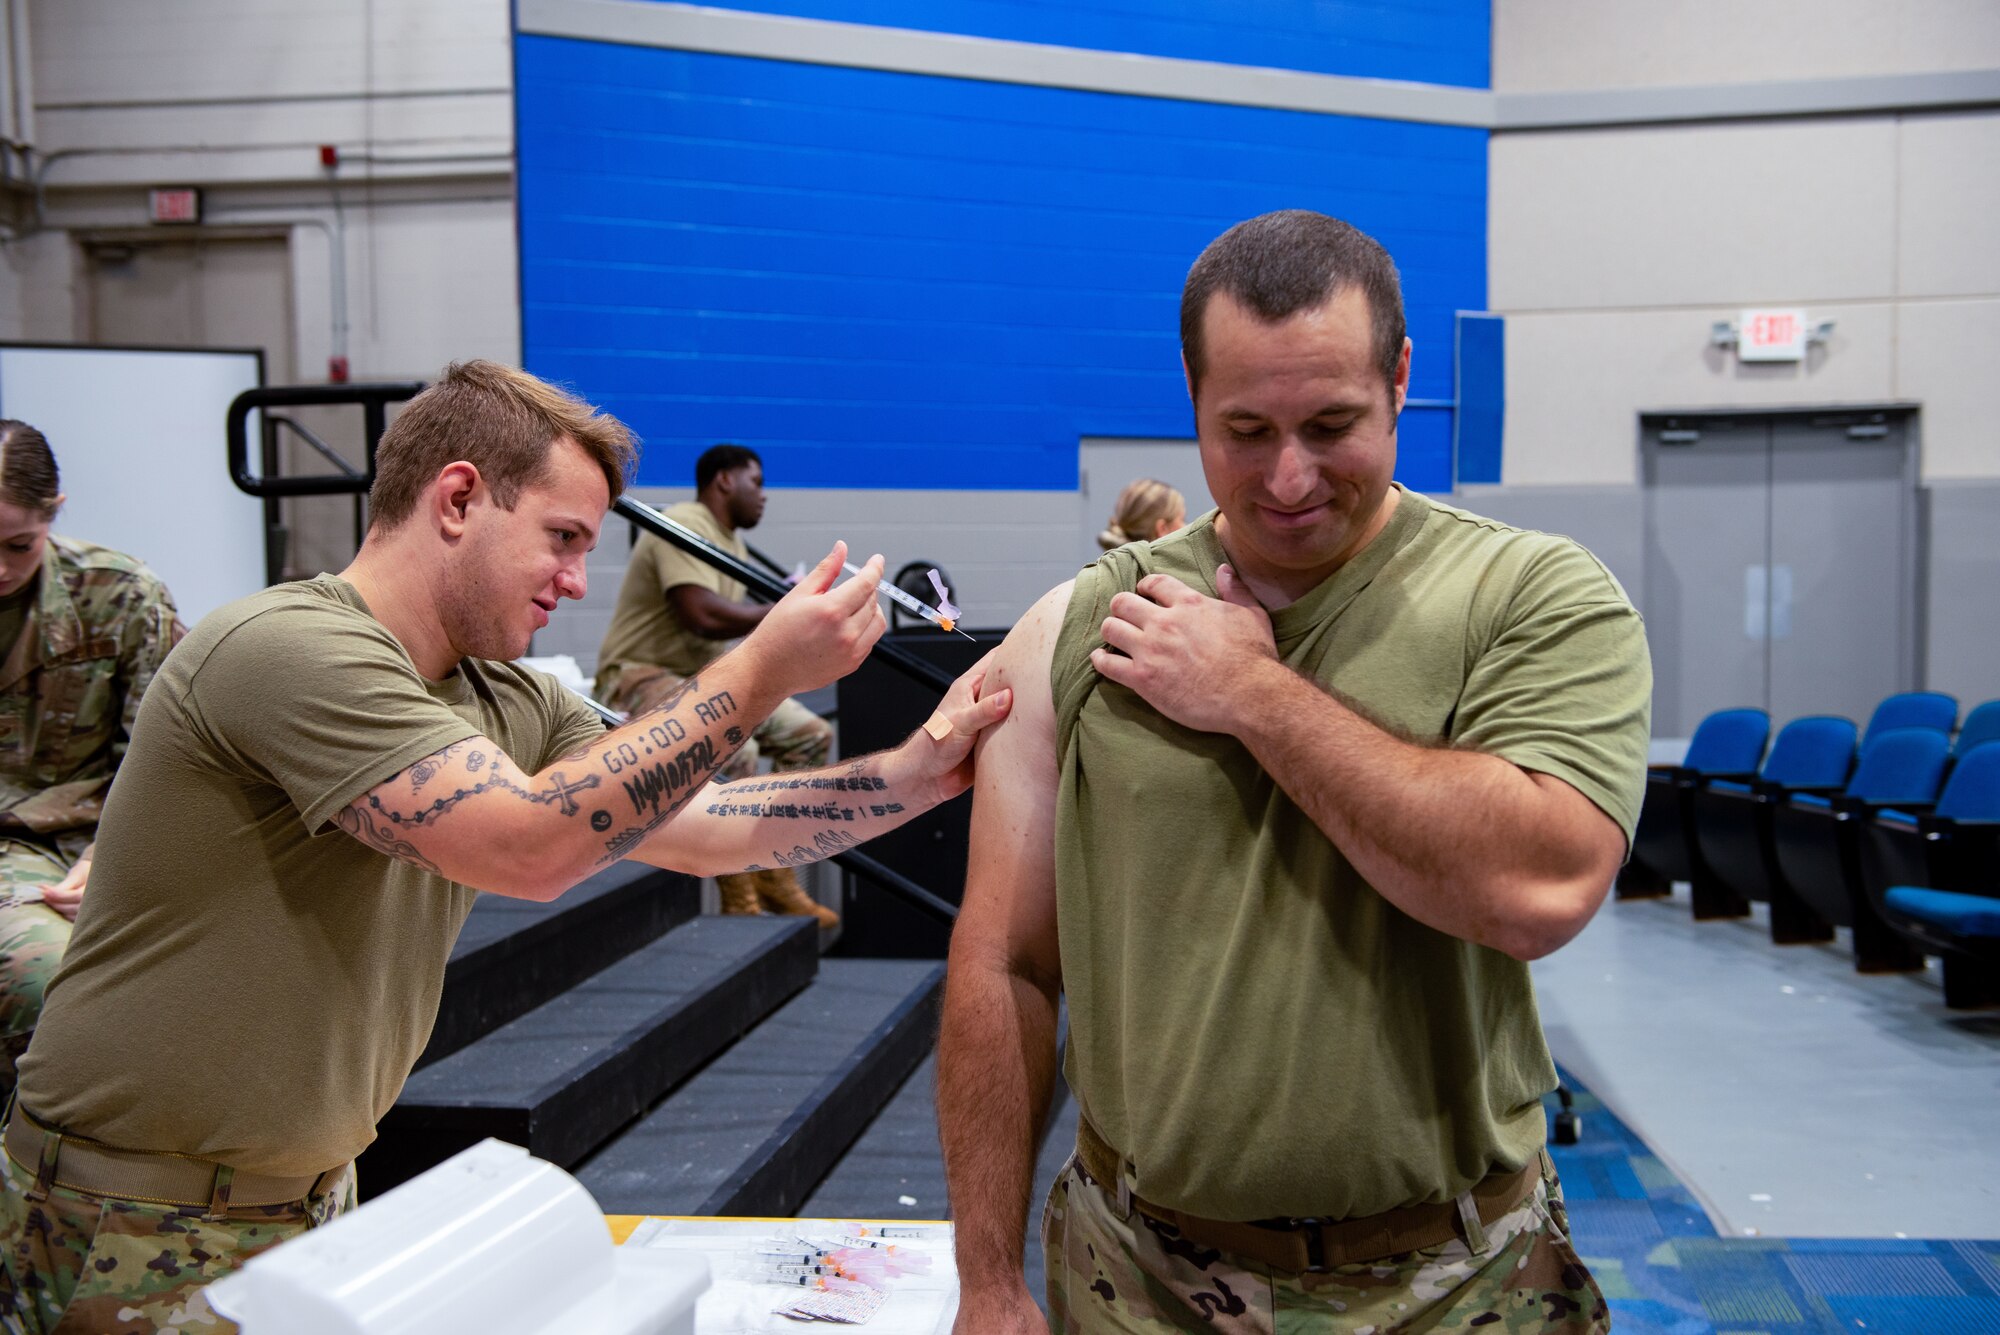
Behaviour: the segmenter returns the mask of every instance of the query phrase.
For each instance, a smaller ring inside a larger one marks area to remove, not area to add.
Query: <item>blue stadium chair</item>
[[[1770,809],[1774,849],[1791,901],[1772,900],[1772,940],[1781,943],[1832,939],[1834,924],[1852,927],[1856,968],[1869,973],[1922,970],[1924,957],[1877,915],[1863,887],[1859,849],[1861,828],[1883,809],[1930,806],[1938,797],[1950,746],[1948,735],[1925,727],[1885,730],[1863,746],[1858,766],[1843,793],[1833,798],[1798,793]]]
[[[1986,893],[1965,893],[1910,886],[1892,886],[1886,891],[1885,906],[1896,926],[1924,949],[1942,956],[1946,1005],[1956,1010],[2000,1004],[2000,883],[1990,883]]]
[[[1692,790],[1714,779],[1746,780],[1755,777],[1769,737],[1770,721],[1765,710],[1745,708],[1713,712],[1699,723],[1681,764],[1649,766],[1642,810],[1628,861],[1616,880],[1619,899],[1667,896],[1674,881],[1693,881],[1696,876],[1686,818]]]
[[[2000,739],[2000,699],[1981,703],[1967,715],[1954,740],[1952,755],[1954,762],[1979,745]]]
[[[1989,741],[1966,750],[1952,770],[1933,809],[1886,809],[1861,828],[1859,846],[1863,888],[1877,916],[1923,951],[1945,953],[1936,931],[1891,905],[1888,892],[1897,887],[1920,887],[1947,893],[1989,895],[2000,885],[2000,741]],[[1980,974],[1960,963],[1961,992]],[[1951,988],[1952,955],[1946,954],[1947,987]]]
[[[1772,847],[1770,813],[1773,807],[1795,793],[1837,794],[1844,789],[1853,770],[1857,729],[1851,720],[1834,716],[1810,716],[1792,721],[1781,730],[1758,777],[1752,781],[1714,780],[1690,794],[1688,828],[1697,874],[1692,880],[1694,916],[1699,920],[1747,915],[1751,898],[1771,902],[1774,895],[1789,896]]]
[[[1887,731],[1905,728],[1925,728],[1950,734],[1957,722],[1958,703],[1954,696],[1939,692],[1919,691],[1895,694],[1887,697],[1877,706],[1861,739],[1861,746],[1864,751],[1870,742]]]

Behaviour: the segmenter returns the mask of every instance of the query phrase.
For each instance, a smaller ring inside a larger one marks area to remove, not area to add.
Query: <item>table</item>
[[[695,1335],[794,1335],[798,1332],[850,1328],[876,1335],[948,1335],[957,1311],[958,1285],[952,1248],[952,1225],[947,1221],[873,1220],[607,1215],[613,1241],[619,1245],[700,1252],[709,1262],[713,1285],[696,1304]],[[772,1309],[785,1303],[797,1291],[759,1280],[755,1255],[769,1244],[801,1238],[828,1244],[848,1235],[880,1240],[883,1228],[893,1231],[887,1241],[902,1253],[929,1258],[929,1272],[898,1276],[887,1281],[888,1302],[861,1327],[830,1327],[828,1323],[797,1320],[777,1315]]]

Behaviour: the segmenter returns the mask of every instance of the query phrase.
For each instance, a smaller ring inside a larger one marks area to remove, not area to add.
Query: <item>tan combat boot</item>
[[[765,905],[777,912],[793,915],[815,916],[824,930],[838,925],[840,918],[835,911],[819,904],[806,894],[790,867],[762,871],[756,874],[757,893]]]
[[[764,911],[759,901],[758,888],[758,875],[753,872],[717,876],[716,881],[720,893],[722,913],[726,915],[762,915]]]

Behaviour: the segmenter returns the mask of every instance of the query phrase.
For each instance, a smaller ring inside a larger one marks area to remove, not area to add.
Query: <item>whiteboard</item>
[[[52,531],[103,545],[140,558],[165,580],[185,624],[264,586],[265,556],[262,503],[233,486],[227,464],[226,412],[236,395],[262,384],[261,355],[255,351],[139,350],[63,346],[0,346],[0,416],[26,422],[44,433],[56,459],[67,501]]]

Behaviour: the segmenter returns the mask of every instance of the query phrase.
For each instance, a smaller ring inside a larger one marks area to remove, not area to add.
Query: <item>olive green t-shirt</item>
[[[57,1129],[122,1148],[187,1153],[270,1174],[315,1174],[351,1159],[369,1144],[431,1033],[448,956],[476,892],[378,852],[338,828],[334,818],[355,798],[443,747],[482,734],[531,774],[603,729],[596,715],[547,676],[508,664],[466,659],[444,681],[428,681],[346,581],[323,576],[262,591],[208,615],[168,657],[142,701],[131,746],[107,800],[87,896],[19,1077],[21,1105]]]
[[[693,676],[730,647],[730,641],[705,638],[679,622],[665,596],[668,590],[681,585],[701,586],[729,602],[743,602],[746,590],[740,582],[650,533],[642,533],[633,547],[610,624],[599,653],[599,684],[607,690],[611,684],[609,669],[629,663],[663,667],[680,676]],[[684,502],[662,513],[739,558],[747,558],[747,544],[740,531],[726,533],[711,511],[700,502]]]
[[[1211,598],[1222,553],[1211,513],[1170,538],[1113,550],[1078,578],[1053,658],[1060,772],[1057,830],[1058,926],[1070,1021],[1067,1073],[1086,1116],[1133,1164],[1140,1197],[1193,1214],[1224,1219],[1369,1215],[1415,1202],[1448,1200],[1494,1170],[1521,1167],[1545,1138],[1540,1097],[1555,1084],[1525,963],[1424,926],[1377,894],[1236,739],[1180,728],[1090,665],[1112,594],[1154,571],[1174,575]],[[1640,619],[1611,575],[1569,539],[1516,530],[1402,491],[1385,531],[1318,588],[1270,616],[1280,657],[1390,730],[1416,741],[1486,751],[1572,784],[1631,835],[1642,798],[1649,726],[1650,668]]]

